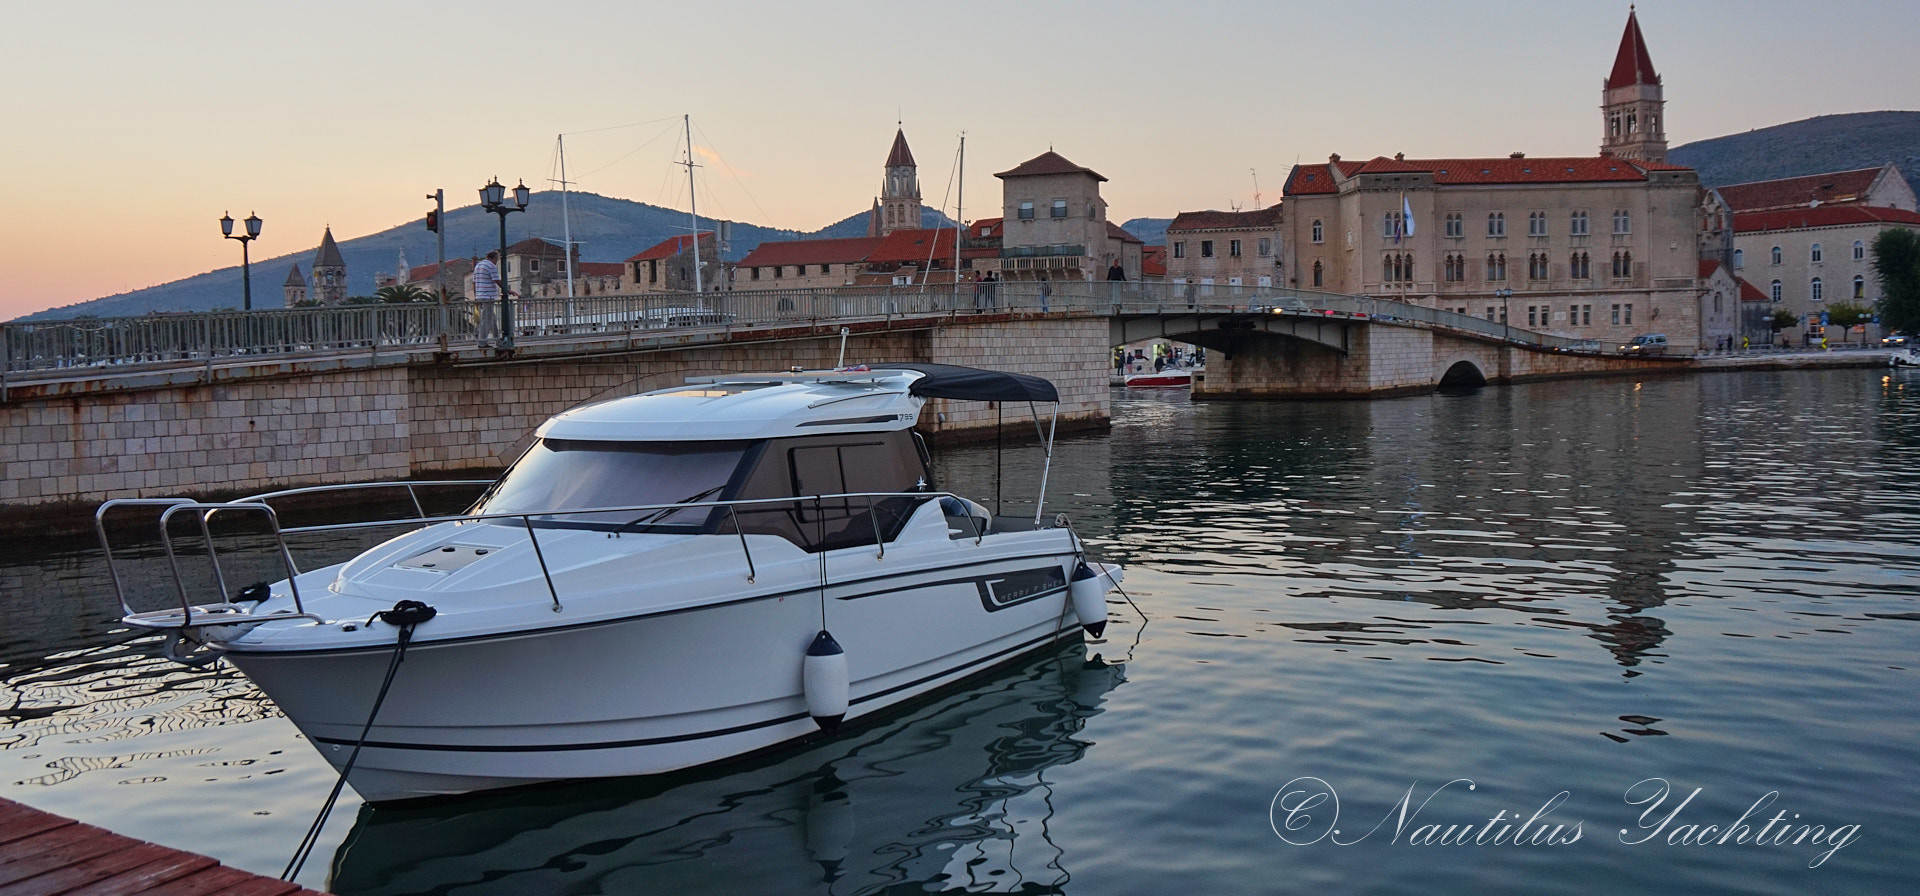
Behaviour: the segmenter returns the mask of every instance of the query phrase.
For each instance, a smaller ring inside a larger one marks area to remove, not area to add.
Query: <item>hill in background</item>
[[[1823,116],[1672,147],[1667,161],[1697,169],[1703,186],[1714,187],[1763,180],[1874,167],[1893,161],[1916,192],[1920,192],[1920,111],[1883,111]]]
[[[567,196],[571,237],[579,245],[582,262],[619,262],[670,237],[687,233],[692,223],[686,212],[578,191]],[[27,321],[87,316],[134,316],[156,311],[191,311],[241,307],[241,269],[234,266],[147,288],[40,312],[18,318]],[[345,240],[335,236],[348,270],[348,295],[372,295],[375,274],[395,272],[402,250],[411,267],[437,262],[436,235],[426,230],[422,218],[377,233]],[[282,286],[295,263],[309,277],[321,234],[282,235],[271,232],[270,223],[266,238],[281,246],[297,237],[308,244],[294,252],[252,262],[252,287],[255,308],[277,308],[283,305]],[[475,205],[449,209],[445,215],[446,251],[449,259],[482,255],[499,244],[498,218]],[[866,233],[868,212],[863,210],[809,234],[733,221],[726,257],[735,261],[763,242],[822,237],[860,236]],[[508,216],[508,243],[536,237],[563,242],[560,193],[539,193],[526,210]],[[953,226],[945,215],[922,206],[922,226]],[[701,218],[703,232],[716,227],[712,219]]]

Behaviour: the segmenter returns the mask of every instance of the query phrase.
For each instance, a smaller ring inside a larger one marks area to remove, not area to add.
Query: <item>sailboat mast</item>
[[[964,158],[965,138],[964,131],[960,137],[957,186],[956,191],[956,224],[959,229],[956,235],[955,248],[954,270],[956,295],[960,280],[962,246],[968,229],[964,217]]]
[[[686,163],[689,177],[690,215],[692,226],[692,242],[693,256],[692,260],[696,293],[703,293],[702,266],[698,242],[699,230],[697,210],[697,200],[694,181],[694,170],[693,152],[690,127],[690,113],[683,116],[685,126],[687,159]]]
[[[563,253],[563,261],[567,281],[566,295],[569,300],[574,298],[574,284],[575,274],[573,266],[574,247],[570,232],[570,217],[568,207],[568,182],[565,169],[564,144],[564,134],[556,136],[559,165],[559,182],[562,188]]]

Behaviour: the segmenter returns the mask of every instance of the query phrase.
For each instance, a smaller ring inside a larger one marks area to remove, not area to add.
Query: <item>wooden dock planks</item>
[[[294,884],[223,866],[214,859],[138,840],[0,798],[0,896],[48,896],[71,893],[104,896],[115,894],[168,894],[174,896],[221,894],[228,896],[278,896],[313,893]]]

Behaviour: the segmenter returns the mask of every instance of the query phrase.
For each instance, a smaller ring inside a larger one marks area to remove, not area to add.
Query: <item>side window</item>
[[[796,498],[789,502],[740,506],[737,512],[743,531],[782,536],[808,552],[874,544],[876,527],[883,541],[893,539],[922,498],[844,497],[813,501],[807,496],[913,492],[925,489],[927,466],[909,431],[860,437],[869,441],[853,441],[845,436],[777,440],[769,444],[738,495],[744,499]],[[730,521],[723,519],[717,524],[720,531],[731,529]]]

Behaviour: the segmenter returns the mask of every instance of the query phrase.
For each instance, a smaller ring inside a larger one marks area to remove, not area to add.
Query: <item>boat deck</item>
[[[0,896],[16,896],[75,893],[96,894],[243,894],[247,896],[278,896],[316,892],[296,885],[221,865],[216,859],[145,842],[0,798]]]

